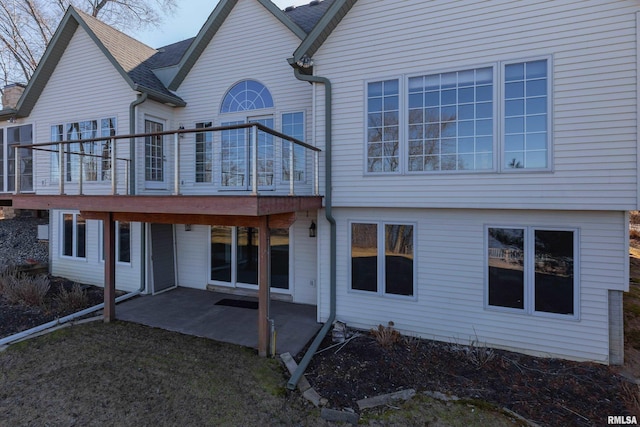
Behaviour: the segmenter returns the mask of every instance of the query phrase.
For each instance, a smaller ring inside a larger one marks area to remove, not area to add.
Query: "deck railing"
[[[57,153],[57,171],[58,191],[61,196],[65,194],[65,182],[73,182],[70,159],[74,156],[78,156],[77,169],[78,167],[77,190],[79,195],[84,195],[84,185],[88,182],[97,182],[97,163],[88,163],[92,170],[89,174],[84,168],[86,159],[97,159],[108,166],[108,176],[102,168],[102,179],[111,181],[111,194],[117,196],[119,187],[118,162],[124,162],[124,182],[122,186],[125,194],[133,194],[131,186],[138,187],[132,174],[131,159],[136,159],[129,147],[129,157],[120,157],[118,151],[118,140],[134,141],[133,150],[141,138],[143,143],[147,143],[147,138],[173,136],[173,179],[172,194],[181,195],[181,150],[185,144],[182,140],[186,134],[202,134],[247,129],[251,137],[246,137],[235,147],[244,155],[243,164],[245,170],[240,174],[236,173],[234,178],[242,183],[242,188],[235,187],[231,189],[249,191],[251,195],[258,195],[260,186],[259,179],[259,132],[270,135],[275,139],[280,139],[284,151],[285,144],[289,144],[288,169],[288,195],[296,195],[296,175],[302,172],[294,170],[297,158],[294,146],[299,146],[313,153],[313,168],[312,195],[319,195],[319,149],[295,138],[274,130],[259,123],[249,123],[192,129],[180,129],[166,131],[60,141],[15,146],[15,195],[22,192],[20,185],[21,177],[20,164],[21,160],[20,149]],[[84,151],[87,144],[103,144],[102,155]],[[276,150],[272,150],[273,156],[272,160],[271,185],[274,180]],[[245,176],[250,185],[244,185]],[[164,162],[165,157],[164,153],[160,161]],[[303,159],[306,168],[306,155]],[[214,138],[209,142],[214,145]],[[87,175],[94,178],[87,180]],[[145,164],[143,159],[141,164]]]

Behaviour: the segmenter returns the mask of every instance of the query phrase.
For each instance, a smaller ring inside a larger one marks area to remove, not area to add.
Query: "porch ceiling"
[[[270,196],[266,195],[194,196],[170,195],[162,196],[140,195],[133,196],[119,195],[32,195],[12,195],[13,207],[20,209],[70,209],[91,212],[105,212],[136,214],[210,216],[235,216],[256,217],[282,214],[308,210],[315,210],[322,207],[322,196]],[[0,203],[4,200],[0,197]]]

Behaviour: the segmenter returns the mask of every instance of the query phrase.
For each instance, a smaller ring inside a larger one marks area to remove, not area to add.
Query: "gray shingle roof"
[[[309,4],[296,7],[287,7],[284,11],[287,16],[308,34],[309,34],[314,27],[334,1],[335,0],[313,0]]]
[[[76,11],[87,25],[135,84],[160,94],[178,98],[177,96],[168,90],[152,71],[152,65],[155,61],[151,59],[160,53],[156,50],[85,13],[76,9]]]

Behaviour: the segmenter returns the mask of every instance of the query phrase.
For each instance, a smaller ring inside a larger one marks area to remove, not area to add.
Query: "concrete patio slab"
[[[116,306],[116,318],[122,320],[215,340],[254,348],[258,348],[258,310],[215,304],[222,299],[257,301],[255,298],[187,288],[178,288],[155,296],[146,295],[123,302]],[[296,356],[316,334],[322,325],[316,321],[316,306],[297,304],[271,300],[271,317],[274,321],[276,332],[276,354],[288,352]]]

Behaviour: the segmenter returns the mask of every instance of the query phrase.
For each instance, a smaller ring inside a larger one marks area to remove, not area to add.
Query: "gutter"
[[[135,138],[130,138],[130,160],[129,183],[129,195],[136,195],[135,181],[136,171]],[[148,93],[144,92],[138,95],[137,99],[130,104],[129,111],[129,133],[133,136],[136,132],[136,107],[146,101],[148,97]]]
[[[34,334],[68,322],[80,317],[87,315],[104,308],[104,303],[99,304],[72,314],[49,322],[1,339],[0,340],[0,346],[7,345],[27,337]],[[115,301],[117,303],[124,301],[140,294],[140,290],[117,297]]]
[[[319,83],[324,84],[325,88],[325,166],[326,170],[325,177],[325,216],[330,225],[330,315],[305,354],[297,368],[292,375],[287,384],[288,390],[294,390],[303,375],[313,356],[334,322],[336,314],[336,221],[332,214],[332,107],[332,88],[330,80],[324,77],[302,74],[299,68],[294,66],[294,74],[297,79],[311,83]]]

